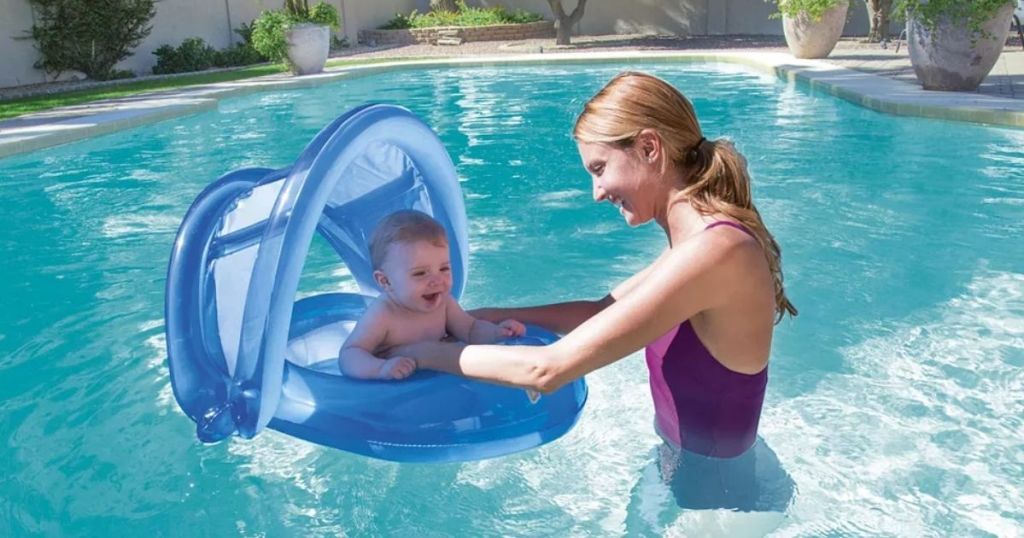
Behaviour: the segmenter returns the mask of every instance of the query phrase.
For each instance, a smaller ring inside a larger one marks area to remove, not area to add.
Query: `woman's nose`
[[[607,195],[603,188],[599,185],[595,183],[593,186],[593,197],[595,202],[600,202],[604,200],[607,196]]]

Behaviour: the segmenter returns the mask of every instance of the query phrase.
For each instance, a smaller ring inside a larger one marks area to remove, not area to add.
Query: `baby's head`
[[[400,305],[415,311],[432,311],[443,303],[443,299],[451,289],[452,281],[448,240],[443,226],[427,214],[413,210],[402,210],[391,214],[380,221],[370,238],[370,252],[376,283],[391,299]]]

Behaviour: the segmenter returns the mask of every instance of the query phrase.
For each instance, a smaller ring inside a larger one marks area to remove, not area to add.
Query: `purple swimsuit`
[[[660,435],[673,446],[703,455],[729,459],[741,454],[754,444],[767,381],[767,367],[757,374],[745,374],[729,370],[714,358],[698,337],[689,320],[646,346],[646,358],[650,373],[650,384],[654,402],[656,427]],[[733,227],[750,234],[743,226],[727,221],[718,221],[707,226],[705,230],[722,225]]]

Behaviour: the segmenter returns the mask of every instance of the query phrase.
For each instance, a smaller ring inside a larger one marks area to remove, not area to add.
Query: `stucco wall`
[[[27,34],[33,23],[32,11],[27,1],[23,0],[0,0],[0,49],[0,87],[42,82],[41,71],[32,67],[38,58],[38,54],[34,47],[34,41],[30,39],[17,39]]]
[[[396,13],[408,14],[414,9],[418,9],[418,0],[344,0],[344,34],[350,42],[355,43],[357,39],[358,31],[366,29],[375,29],[392,19]]]
[[[782,35],[781,20],[768,19],[775,6],[761,0],[590,0],[585,7],[583,18],[574,30],[574,34],[593,35],[637,33],[643,34],[696,35],[752,34],[769,35]],[[468,4],[482,6],[503,5],[510,9],[526,9],[553,20],[553,15],[547,0],[471,0]],[[851,2],[850,15],[844,31],[844,35],[866,35],[868,28],[866,10],[860,2]],[[569,14],[576,6],[576,0],[563,0],[564,9]]]
[[[153,28],[150,34],[135,50],[133,55],[120,63],[116,68],[130,70],[140,74],[149,74],[156,60],[151,52],[165,43],[176,46],[189,37],[200,37],[216,48],[224,48],[241,39],[232,31],[243,23],[251,22],[262,10],[282,8],[283,0],[162,0],[156,3],[157,11],[151,23]],[[29,31],[33,23],[33,13],[28,0],[0,0],[0,87],[40,83],[53,79],[32,65],[39,59],[32,40],[14,39]],[[325,0],[339,9],[343,16],[343,29],[339,33],[354,42],[358,29],[367,25],[379,25],[393,16],[395,11],[410,12],[415,6],[415,0]],[[64,79],[75,75],[66,73]]]

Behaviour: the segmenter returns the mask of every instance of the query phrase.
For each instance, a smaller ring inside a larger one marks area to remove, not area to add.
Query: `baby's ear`
[[[379,270],[375,270],[373,273],[374,280],[381,289],[385,289],[390,284],[386,276],[383,272]]]

